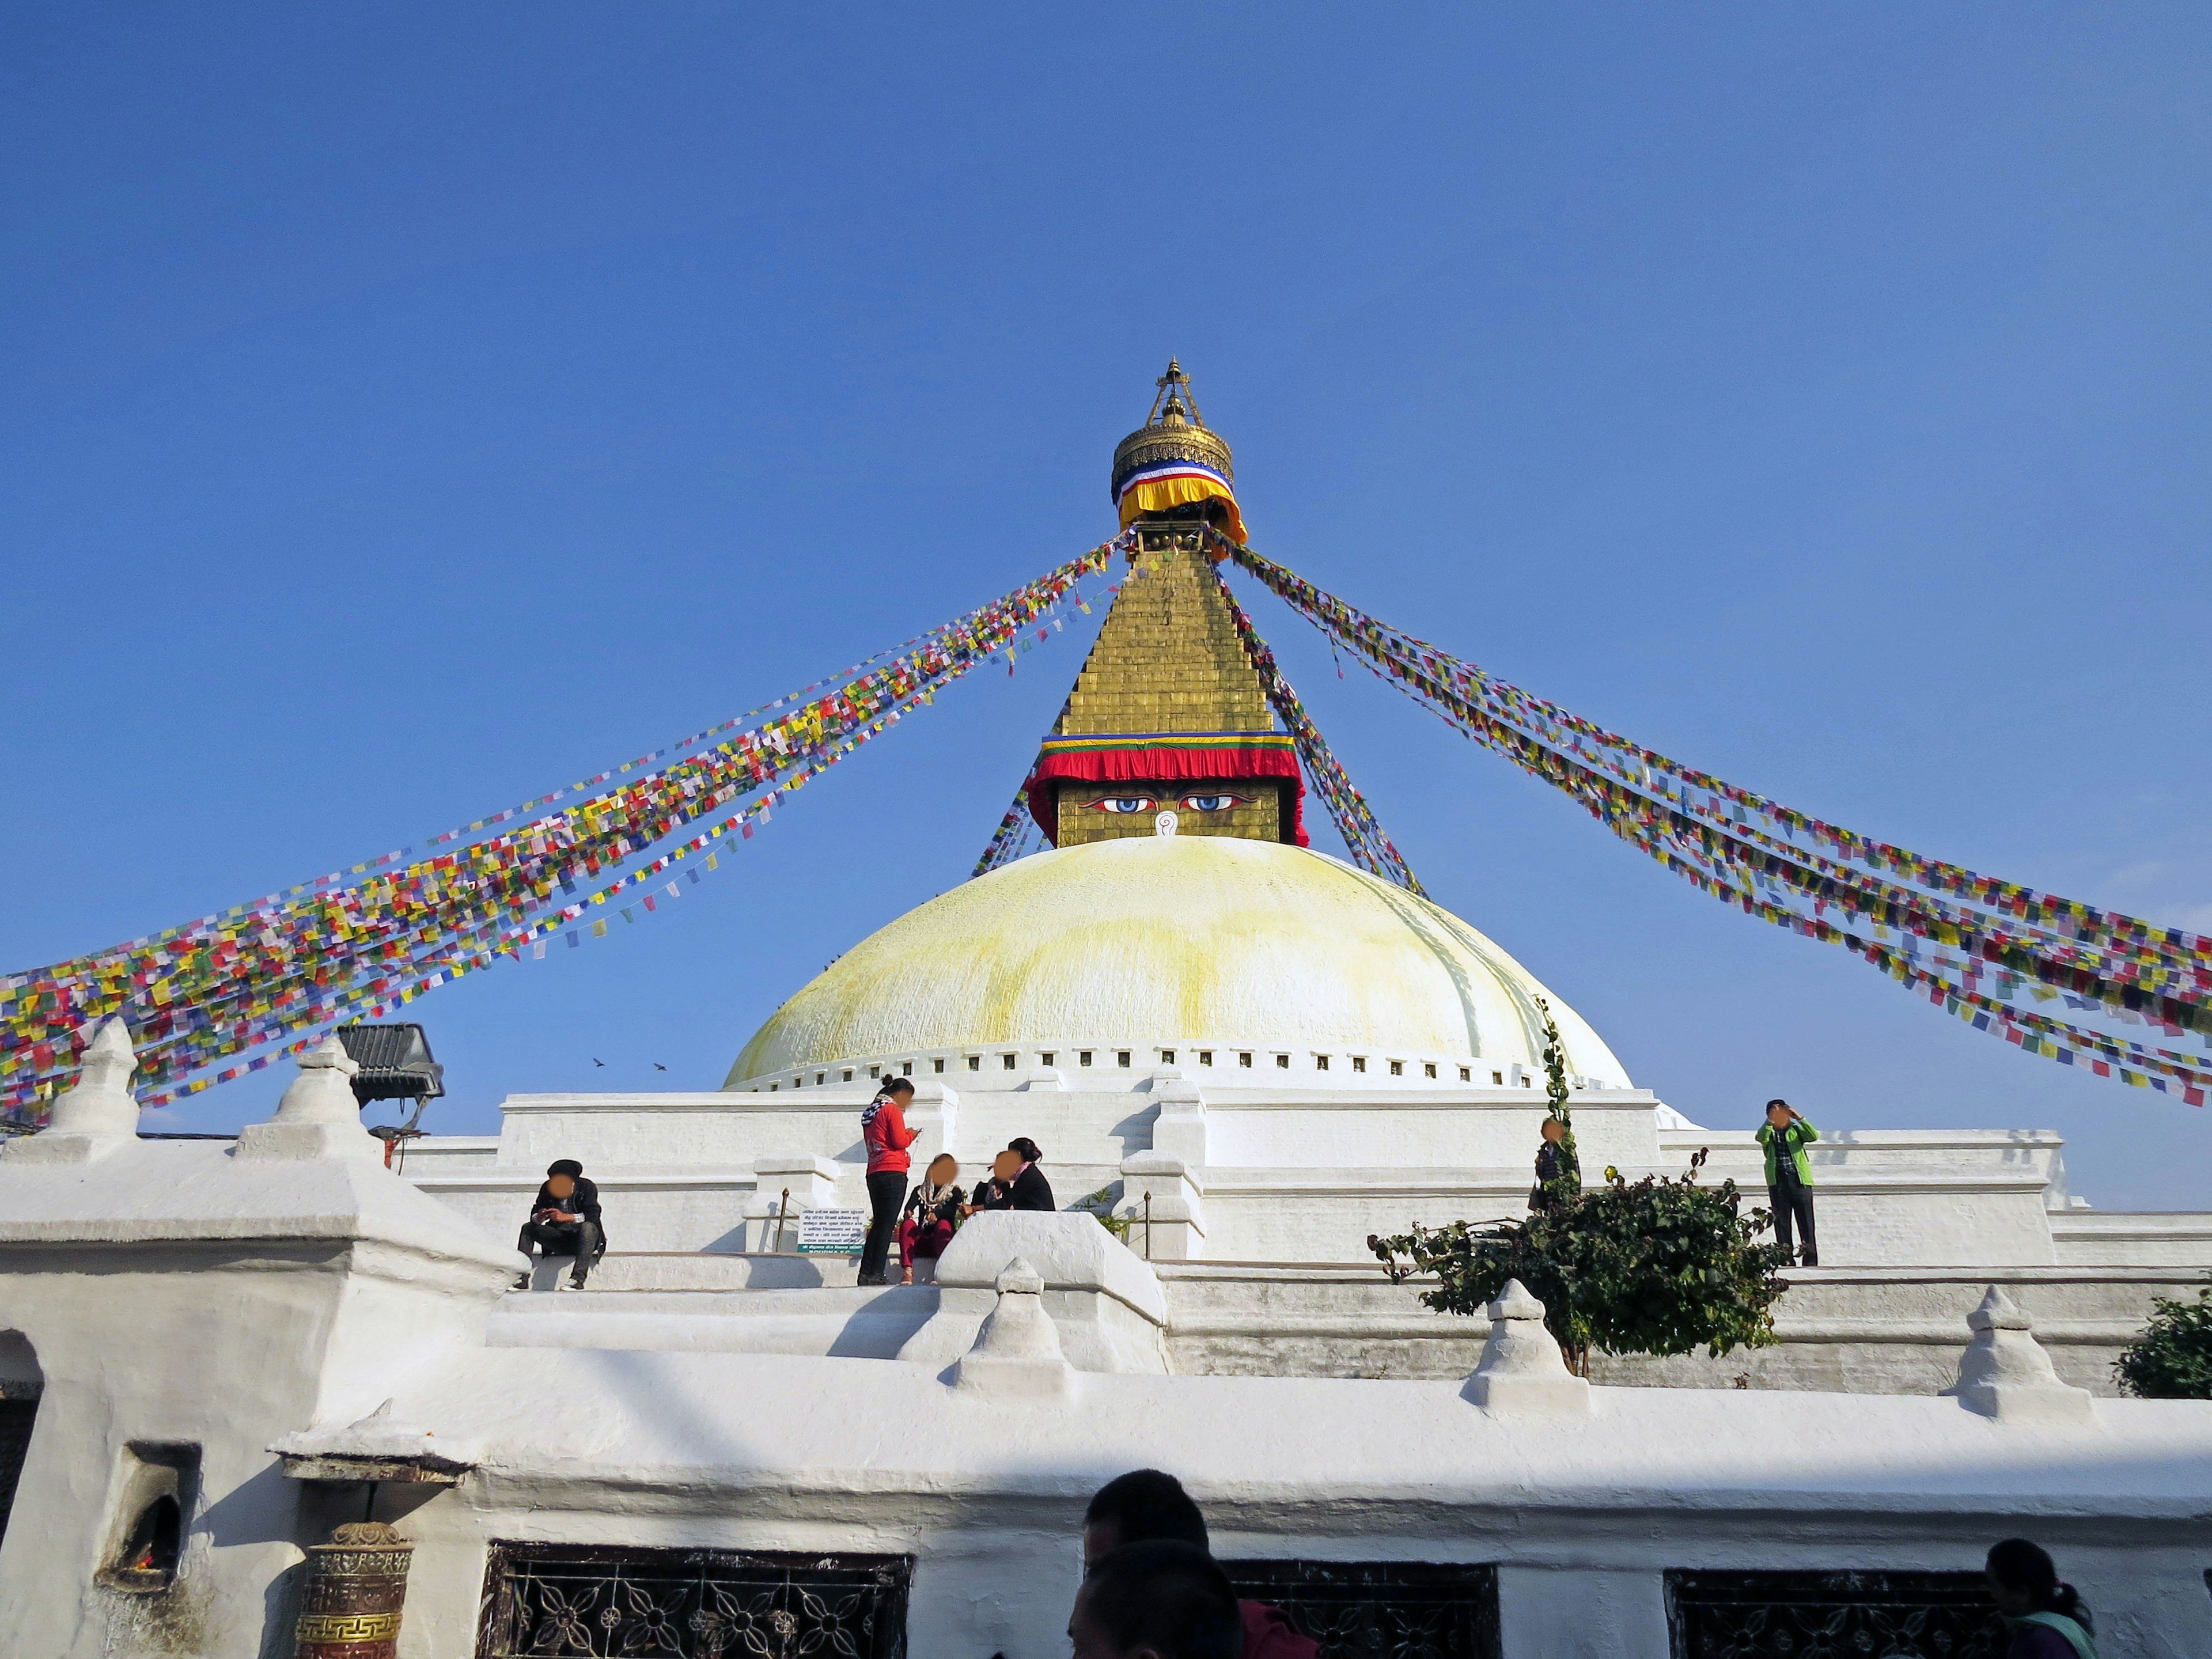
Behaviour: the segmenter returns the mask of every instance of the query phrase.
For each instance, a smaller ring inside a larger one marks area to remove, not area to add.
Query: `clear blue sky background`
[[[103,945],[416,839],[700,728],[1001,592],[1108,532],[1107,461],[1173,350],[1228,437],[1256,543],[1329,588],[1659,749],[1869,834],[2081,898],[2212,930],[2212,788],[2206,784],[2212,17],[2197,7],[1495,8],[738,9],[22,7],[0,16],[0,533],[4,538],[1,964],[17,969]],[[2076,1188],[2106,1207],[2212,1206],[2205,1114],[2038,1061],[1933,1013],[1856,961],[1723,910],[1362,676],[1340,682],[1301,624],[1253,596],[1317,718],[1426,883],[1588,1014],[1638,1077],[1698,1121],[1743,1126],[1778,1091],[1827,1127],[2050,1126],[2065,1133]],[[1080,661],[1070,638],[958,690],[811,788],[681,906],[601,945],[472,977],[416,1005],[450,1073],[437,1127],[488,1132],[507,1091],[713,1086],[759,1019],[855,938],[965,876]],[[170,1121],[220,1129],[267,1113],[276,1073],[214,1090]]]

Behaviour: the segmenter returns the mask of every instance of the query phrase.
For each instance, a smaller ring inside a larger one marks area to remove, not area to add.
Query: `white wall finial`
[[[274,1115],[265,1122],[247,1127],[240,1135],[237,1155],[243,1158],[289,1160],[336,1156],[382,1164],[383,1146],[362,1127],[350,1080],[359,1069],[335,1034],[298,1058],[300,1074],[287,1089]]]
[[[1490,1337],[1476,1369],[1462,1392],[1472,1402],[1489,1411],[1532,1414],[1588,1415],[1594,1410],[1589,1383],[1568,1371],[1559,1344],[1543,1323],[1545,1307],[1518,1279],[1510,1279],[1486,1310],[1492,1322]]]
[[[1017,1255],[1007,1263],[996,1278],[997,1304],[979,1330],[971,1349],[953,1366],[950,1381],[959,1389],[976,1389],[1012,1398],[1060,1399],[1073,1390],[1076,1373],[1064,1355],[1056,1328],[1042,1307],[1043,1278],[1025,1258]]]
[[[79,1076],[72,1088],[57,1099],[47,1127],[33,1135],[9,1142],[3,1152],[13,1160],[29,1162],[87,1162],[135,1143],[140,1109],[130,1088],[137,1064],[125,1019],[117,1016],[102,1023],[85,1049]]]
[[[2004,1422],[2090,1421],[2094,1415],[2089,1392],[2064,1384],[2057,1375],[2049,1356],[2034,1339],[2031,1318],[1999,1287],[1993,1285],[1966,1321],[1973,1334],[1960,1359],[1958,1381],[1942,1394],[1957,1399],[1969,1409]]]

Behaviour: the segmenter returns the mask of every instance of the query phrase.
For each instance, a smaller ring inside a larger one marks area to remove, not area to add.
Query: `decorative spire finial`
[[[136,1142],[139,1108],[129,1085],[137,1065],[125,1019],[116,1016],[105,1021],[87,1043],[76,1085],[56,1101],[47,1127],[36,1134],[9,1141],[4,1150],[9,1158],[49,1162],[86,1162]]]
[[[1109,489],[1125,528],[1137,517],[1184,518],[1217,522],[1237,543],[1247,539],[1235,501],[1230,446],[1204,423],[1188,375],[1172,357],[1165,373],[1156,380],[1156,395],[1145,425],[1124,439],[1115,450]]]
[[[1171,357],[1167,371],[1156,380],[1157,395],[1146,426],[1178,426],[1187,424],[1203,428],[1204,423],[1196,403],[1189,376],[1181,368],[1178,358]]]

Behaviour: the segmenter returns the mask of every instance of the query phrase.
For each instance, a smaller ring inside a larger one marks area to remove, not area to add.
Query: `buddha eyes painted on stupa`
[[[1200,813],[1224,811],[1251,802],[1251,797],[1224,792],[1191,793],[1176,799],[1174,804],[1187,811]],[[1137,814],[1154,811],[1163,804],[1158,798],[1147,794],[1116,794],[1100,798],[1090,803],[1093,810],[1116,815]]]

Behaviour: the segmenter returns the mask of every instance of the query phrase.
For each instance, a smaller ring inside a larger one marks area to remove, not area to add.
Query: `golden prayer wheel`
[[[400,1540],[389,1525],[378,1522],[338,1525],[328,1543],[310,1547],[306,1589],[295,1630],[295,1659],[395,1659],[413,1547]]]

